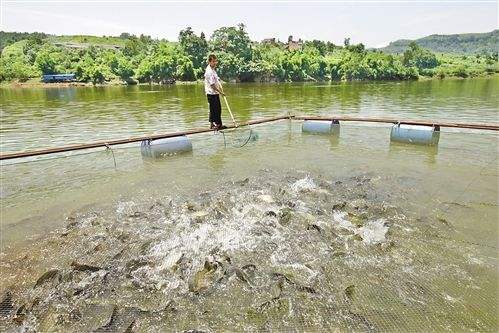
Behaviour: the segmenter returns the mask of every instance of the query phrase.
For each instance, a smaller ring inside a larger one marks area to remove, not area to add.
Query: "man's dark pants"
[[[218,94],[207,94],[207,97],[209,105],[210,112],[209,115],[209,119],[210,123],[214,123],[218,126],[222,126],[221,111],[221,104],[220,99]]]

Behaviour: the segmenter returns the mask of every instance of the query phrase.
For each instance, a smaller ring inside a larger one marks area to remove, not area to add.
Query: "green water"
[[[317,199],[298,194],[292,199],[315,207],[306,214],[322,219],[315,211],[323,211],[330,220],[334,183],[345,187],[342,191],[362,197],[363,190],[370,201],[396,207],[397,214],[384,216],[391,224],[386,239],[395,243],[397,252],[377,259],[405,263],[400,267],[382,267],[370,257],[369,247],[354,248],[359,260],[353,269],[350,262],[333,263],[319,259],[332,272],[340,266],[342,279],[379,270],[379,289],[371,290],[369,278],[355,282],[362,295],[359,300],[374,307],[370,310],[353,312],[362,313],[355,324],[327,319],[327,310],[316,306],[328,304],[324,297],[306,305],[300,322],[294,322],[292,313],[265,314],[271,322],[289,322],[292,327],[302,325],[315,329],[336,327],[363,330],[373,325],[382,330],[496,330],[498,219],[498,136],[494,132],[442,129],[438,148],[390,143],[390,126],[342,123],[339,138],[301,134],[300,123],[284,121],[254,127],[260,138],[239,149],[236,144],[247,137],[248,129],[227,133],[225,137],[212,133],[192,136],[193,154],[175,156],[159,161],[143,160],[137,144],[114,148],[112,152],[100,149],[71,154],[2,162],[2,249],[4,262],[1,285],[5,288],[21,276],[31,282],[49,267],[67,267],[69,262],[87,251],[86,244],[95,246],[92,235],[106,233],[101,225],[70,236],[75,245],[59,242],[51,232],[66,227],[66,217],[97,211],[107,221],[120,221],[123,205],[147,205],[167,197],[177,201],[196,200],[201,193],[211,193],[218,200],[227,200],[228,209],[238,209],[241,200],[261,209],[256,198],[268,189],[275,197],[274,188],[288,188],[298,179],[307,175],[317,182],[321,179],[333,185],[317,190]],[[82,88],[0,89],[2,108],[1,152],[16,151],[190,129],[207,126],[207,104],[201,85],[179,85],[164,87],[153,86]],[[228,99],[237,119],[241,121],[285,114],[341,115],[414,119],[446,120],[460,122],[498,122],[499,78],[484,79],[329,85],[305,84],[244,84],[227,86]],[[182,282],[174,298],[185,311],[178,319],[181,328],[206,327],[230,327],[235,315],[229,307],[240,296],[242,304],[250,303],[251,296],[237,287],[221,286],[227,303],[211,294],[199,297],[207,311],[217,307],[225,316],[195,314],[187,305]],[[286,261],[294,256],[301,264],[323,250],[318,244],[316,249],[292,247]],[[236,258],[244,258],[270,270],[260,259],[229,242],[225,245]],[[239,329],[259,328],[290,329],[286,327],[238,317]],[[196,248],[183,249],[187,253],[194,251],[201,261],[212,250],[209,237]],[[244,189],[239,193],[233,184],[246,178],[261,185],[257,190]],[[352,176],[367,177],[375,189],[360,184],[346,185]],[[309,242],[301,232],[282,237],[289,242]],[[147,230],[156,220],[146,217],[132,228]],[[430,302],[424,291],[410,281],[423,285],[431,283]],[[291,307],[301,296],[294,294],[282,304]],[[390,285],[398,279],[406,284],[398,289]],[[21,263],[26,260],[32,264],[29,273]],[[273,250],[263,247],[263,256],[271,256]],[[184,221],[185,216],[180,209],[175,220]],[[402,296],[417,303],[398,303]],[[193,327],[192,315],[202,318]],[[217,239],[216,228],[206,232]],[[159,241],[167,242],[169,236],[161,234]],[[321,197],[321,191],[328,191],[327,201]],[[248,230],[231,230],[236,236]],[[197,227],[187,224],[181,232]],[[129,226],[113,226],[125,232]],[[402,315],[407,304],[413,309]],[[223,115],[226,122],[230,119],[224,108]],[[17,273],[5,274],[6,267]],[[383,308],[377,317],[375,308]],[[448,280],[438,278],[450,274]]]
[[[62,145],[177,131],[207,126],[207,102],[201,85],[166,86],[35,88],[0,88],[1,114],[1,152],[9,152],[54,147]],[[483,79],[430,81],[424,82],[367,83],[330,85],[304,84],[244,84],[227,86],[228,99],[238,121],[243,121],[284,114],[344,115],[368,117],[390,117],[404,119],[421,119],[469,122],[497,122],[499,117],[497,106],[499,101],[498,95],[499,77]],[[47,160],[47,156],[39,158],[40,162],[11,165],[9,164],[34,160],[30,159],[3,162],[2,178],[3,226],[50,212],[60,212],[77,208],[81,201],[71,202],[73,197],[87,203],[94,202],[94,193],[84,188],[103,186],[104,193],[121,194],[115,188],[129,185],[120,178],[138,177],[146,171],[151,172],[151,165],[145,167],[134,145],[129,149],[115,148],[118,172],[114,171],[112,153],[101,150],[86,150],[93,155]],[[497,155],[497,135],[489,132],[469,132],[465,135],[443,130],[439,154],[422,150],[433,162],[447,160],[446,172],[460,172],[460,163],[486,163]],[[343,131],[340,146],[348,150],[356,145],[368,152],[389,147],[387,128],[356,127],[349,131]],[[194,158],[205,156],[209,161],[201,164],[223,167],[224,161],[230,160],[233,154],[218,151],[223,144],[222,136],[200,135],[193,137],[195,145]],[[276,130],[271,125],[262,127],[264,145],[255,146],[261,156],[284,147],[281,137],[287,130]],[[286,160],[276,160],[280,167],[286,168],[302,158],[291,156]],[[206,172],[201,167],[190,173],[191,184],[197,184],[197,175]],[[242,166],[225,172],[252,173],[242,161]],[[462,155],[446,156],[442,148],[457,149]],[[496,172],[496,163],[487,168],[486,172]],[[309,162],[315,167],[322,166],[319,159]],[[175,179],[188,188],[189,180]],[[224,111],[225,122],[231,122],[228,113]],[[300,143],[291,143],[301,153]],[[207,175],[203,179],[209,178],[212,174],[208,167]],[[23,238],[25,233],[17,233],[16,238]],[[240,137],[245,138],[246,133],[240,133]],[[347,156],[354,162],[355,156]],[[391,161],[385,167],[393,167]],[[26,209],[27,201],[32,209]]]
[[[84,88],[80,87],[66,88],[0,89],[0,100],[2,104],[2,152],[57,146],[63,144],[87,142],[169,131],[178,131],[207,125],[207,103],[202,85],[176,85],[172,86],[145,86]],[[357,116],[379,116],[437,120],[493,122],[497,121],[497,112],[499,78],[389,83],[367,83],[332,85],[302,84],[244,84],[227,86],[228,100],[239,121],[284,114],[333,114]],[[225,113],[226,122],[230,119]]]

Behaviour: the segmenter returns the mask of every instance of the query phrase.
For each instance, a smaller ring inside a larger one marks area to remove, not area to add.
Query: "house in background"
[[[293,41],[293,36],[291,35],[288,37],[287,48],[289,51],[300,50],[301,50],[303,46],[303,41],[300,39],[297,40],[299,41]]]
[[[276,45],[276,38],[266,38],[261,41],[261,44],[265,44]]]
[[[262,40],[260,44],[267,45],[280,46],[290,51],[299,50],[303,49],[303,41],[299,38],[298,41],[294,41],[292,36],[291,34],[288,38],[287,43],[283,43],[278,40],[275,38],[267,38]]]

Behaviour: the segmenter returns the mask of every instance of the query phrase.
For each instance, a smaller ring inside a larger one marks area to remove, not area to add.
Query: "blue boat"
[[[76,77],[76,75],[74,74],[48,74],[42,76],[42,81],[46,83],[57,82],[68,82],[75,81]]]

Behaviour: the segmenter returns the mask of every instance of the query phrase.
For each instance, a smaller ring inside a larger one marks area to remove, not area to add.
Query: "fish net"
[[[220,133],[223,137],[225,147],[237,148],[241,148],[252,142],[257,141],[259,137],[258,133],[255,129],[250,126],[242,126],[244,127],[239,127],[231,129],[222,130]]]

